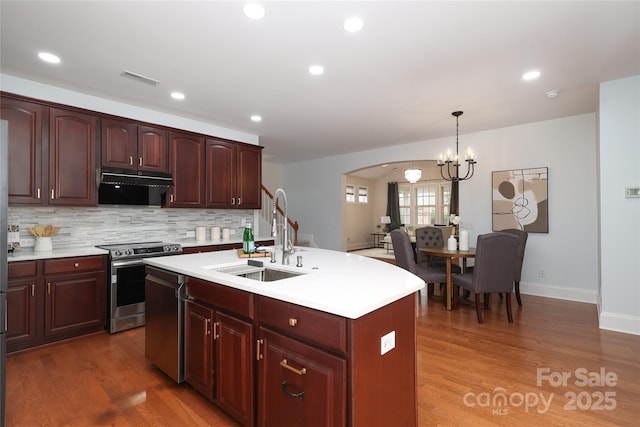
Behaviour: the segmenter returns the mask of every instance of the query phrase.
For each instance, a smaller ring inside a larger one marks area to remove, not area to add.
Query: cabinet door
[[[246,426],[254,426],[254,389],[253,384],[254,378],[253,365],[253,329],[252,324],[216,311],[214,329],[215,349],[215,402],[225,411]]]
[[[106,307],[105,298],[105,273],[101,272],[91,273],[51,276],[45,277],[45,336],[61,335],[64,337],[78,335],[78,332],[104,329]]]
[[[136,125],[130,122],[108,119],[103,119],[101,129],[102,138],[101,142],[102,148],[101,164],[105,167],[110,167],[131,169],[137,167],[137,144]]]
[[[192,301],[186,300],[185,306],[185,381],[189,384],[196,390],[213,401],[213,352],[212,327],[213,311]]]
[[[236,163],[237,167],[236,180],[236,187],[237,207],[245,209],[261,209],[261,147],[238,144],[236,151]]]
[[[203,174],[204,160],[204,140],[190,135],[172,133],[170,137],[170,167],[174,182],[173,188],[169,190],[168,207],[178,207],[197,208],[204,207],[204,178]]]
[[[230,142],[211,139],[207,139],[206,146],[206,206],[210,208],[231,208],[236,207],[236,196],[235,192],[236,180],[235,144]]]
[[[8,289],[6,293],[7,303],[7,329],[6,333],[7,347],[8,351],[12,351],[26,347],[37,338],[37,295],[40,291],[35,277],[27,280],[12,280],[8,282]]]
[[[51,108],[49,116],[49,205],[64,205],[93,206],[97,205],[96,188],[96,139],[97,117],[65,110]]]
[[[143,126],[139,126],[137,134],[138,144],[138,155],[137,164],[139,170],[162,172],[169,172],[168,151],[168,135],[166,131],[150,127]]]
[[[42,130],[43,112],[45,108],[40,105],[3,97],[0,106],[0,119],[7,120],[9,124],[8,147],[8,204],[22,204],[39,205],[43,203],[41,192],[44,188],[42,182]]]
[[[260,328],[261,359],[258,364],[258,426],[269,427],[274,426],[285,427],[346,426],[346,360],[317,349],[264,328]]]

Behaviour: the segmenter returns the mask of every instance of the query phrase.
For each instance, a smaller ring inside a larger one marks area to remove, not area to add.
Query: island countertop
[[[255,259],[263,262],[265,267],[305,274],[271,282],[265,282],[215,271],[215,268],[247,264],[247,258],[239,258],[236,250],[231,250],[184,255],[168,256],[144,259],[145,264],[260,295],[269,297],[348,318],[355,319],[417,291],[425,286],[423,280],[407,271],[389,263],[358,255],[335,251],[313,248],[297,248],[295,253],[289,257],[290,265],[282,265],[282,253],[277,253],[277,263],[269,263],[269,257]],[[302,267],[296,267],[297,256],[302,256]]]

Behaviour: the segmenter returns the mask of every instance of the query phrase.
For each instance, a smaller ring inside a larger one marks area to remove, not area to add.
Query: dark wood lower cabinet
[[[7,351],[12,352],[56,341],[103,330],[106,316],[106,272],[106,256],[89,256],[84,257],[16,262],[8,263],[7,322]]]
[[[210,309],[192,301],[187,300],[185,304],[185,381],[195,389],[209,399],[213,401],[213,344],[212,331],[213,311]]]
[[[260,342],[263,360],[259,362],[258,375],[258,426],[263,427],[275,426],[284,427],[313,427],[346,426],[346,379],[347,363],[344,359],[267,329],[260,328]]]

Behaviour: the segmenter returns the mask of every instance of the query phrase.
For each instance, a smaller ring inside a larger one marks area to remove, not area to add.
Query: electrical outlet
[[[394,348],[395,348],[395,331],[391,331],[391,332],[381,337],[381,343],[380,354],[383,355],[388,352]]]
[[[191,237],[195,237],[195,231],[188,231],[186,232],[186,236],[187,238]]]

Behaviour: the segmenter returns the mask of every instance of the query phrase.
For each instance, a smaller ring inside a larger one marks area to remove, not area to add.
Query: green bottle
[[[243,236],[243,254],[250,254],[255,252],[254,235],[251,227],[251,223],[246,223]]]

